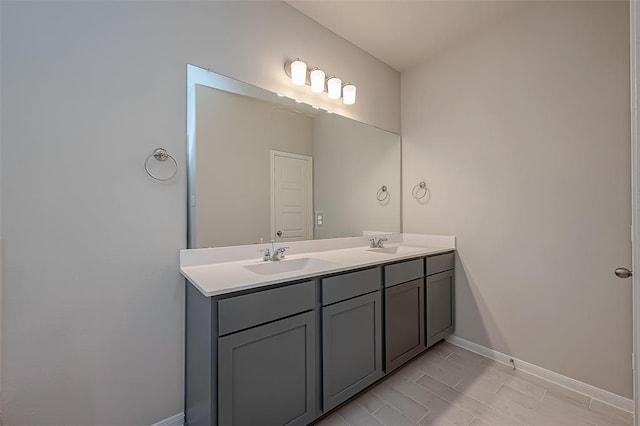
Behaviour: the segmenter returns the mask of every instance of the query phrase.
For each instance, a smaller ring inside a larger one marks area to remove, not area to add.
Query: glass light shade
[[[356,97],[356,86],[355,86],[351,84],[347,84],[342,88],[343,94],[343,103],[346,105],[352,105],[355,103]]]
[[[306,63],[298,59],[297,59],[291,63],[291,80],[294,85],[301,86],[306,84],[306,79],[307,67]]]
[[[311,91],[315,93],[322,93],[324,90],[325,78],[325,74],[323,70],[317,69],[312,70],[310,74],[311,86]]]
[[[341,79],[340,79],[336,77],[332,77],[327,81],[328,93],[328,97],[331,99],[339,99],[341,95],[342,83]]]

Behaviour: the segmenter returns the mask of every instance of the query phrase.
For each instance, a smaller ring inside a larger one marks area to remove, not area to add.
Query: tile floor
[[[632,415],[621,410],[531,375],[516,370],[446,342],[441,342],[359,397],[320,422],[319,426],[371,426],[380,425],[393,426],[416,425],[550,425],[592,425],[602,426],[632,425]]]

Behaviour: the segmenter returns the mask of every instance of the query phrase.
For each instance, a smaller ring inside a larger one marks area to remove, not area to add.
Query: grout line
[[[424,374],[450,388],[464,396],[471,399],[480,404],[509,418],[513,419],[513,416],[473,396],[461,390],[447,384],[432,376]],[[444,400],[456,407],[462,409],[462,408],[445,398],[426,388],[418,383],[417,384],[423,388]],[[456,386],[464,381],[462,378],[455,386]]]
[[[421,370],[420,369],[421,375],[419,377],[414,380],[411,381],[415,383],[416,382],[426,374]]]
[[[431,412],[431,410],[427,410],[429,411],[419,419],[416,423],[418,424],[428,416]]]
[[[375,416],[375,412],[376,413],[382,408],[386,405],[388,405],[388,403],[386,403],[384,404],[374,411],[370,413],[371,415]],[[378,420],[380,420],[379,418]]]
[[[342,421],[349,426],[351,426],[351,424],[338,412],[336,412],[336,413],[341,420],[342,418]]]
[[[411,400],[417,404],[423,407],[427,410],[427,414],[425,414],[425,416],[429,414],[432,410],[428,407],[422,403],[418,401],[412,397],[403,392],[402,391],[391,384],[389,384],[390,387],[407,398]],[[414,382],[413,383],[421,387],[423,387]]]

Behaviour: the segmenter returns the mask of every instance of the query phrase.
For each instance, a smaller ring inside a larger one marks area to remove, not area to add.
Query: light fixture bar
[[[326,73],[317,67],[315,67],[308,71],[307,64],[298,58],[293,61],[285,63],[285,73],[290,77],[293,84],[299,86],[310,85],[312,93],[323,93],[326,89],[329,99],[336,100],[342,97],[344,105],[354,105],[356,98],[356,86],[350,83],[343,86],[340,77],[332,76],[325,80]]]

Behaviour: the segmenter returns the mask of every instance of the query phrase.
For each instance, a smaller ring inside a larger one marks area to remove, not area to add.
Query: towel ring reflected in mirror
[[[150,177],[158,181],[168,181],[174,178],[177,174],[179,169],[178,164],[175,158],[171,155],[163,148],[156,148],[145,160],[144,164],[145,170]],[[159,177],[153,174],[149,169],[150,161],[153,158],[160,162],[164,162],[170,159],[173,163],[173,171],[170,176],[165,178]]]
[[[426,184],[423,180],[413,187],[412,191],[412,195],[416,200],[420,200],[424,198],[428,193],[429,191],[427,187],[426,189]]]
[[[387,189],[387,186],[382,186],[378,191],[377,190],[376,197],[379,202],[383,202],[387,200],[389,196],[389,193]]]

